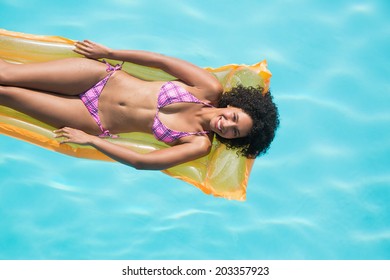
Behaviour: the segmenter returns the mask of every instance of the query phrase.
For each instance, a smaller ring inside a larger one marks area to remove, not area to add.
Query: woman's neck
[[[202,108],[195,116],[195,117],[200,119],[201,127],[202,125],[203,129],[208,131],[212,130],[210,124],[213,117],[217,116],[219,111],[220,111],[220,108],[212,107],[202,107]]]

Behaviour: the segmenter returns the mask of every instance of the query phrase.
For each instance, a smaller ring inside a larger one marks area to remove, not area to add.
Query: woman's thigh
[[[106,68],[106,64],[95,60],[84,58],[70,58],[45,62],[21,64],[14,64],[1,61],[0,66],[0,84],[2,85],[27,88],[67,95],[77,95],[89,89],[107,75]]]
[[[0,86],[0,105],[8,107],[26,114],[52,126],[59,128],[67,126],[79,129],[91,134],[99,134],[101,132],[98,126],[79,97],[59,95],[40,91],[14,87]]]

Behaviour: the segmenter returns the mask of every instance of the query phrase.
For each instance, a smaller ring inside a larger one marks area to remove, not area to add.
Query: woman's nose
[[[231,127],[232,126],[232,122],[228,120],[224,123],[226,124],[223,126],[227,129]]]
[[[225,123],[225,127],[228,128],[233,126],[234,124],[235,126],[235,123],[232,118],[227,118]]]

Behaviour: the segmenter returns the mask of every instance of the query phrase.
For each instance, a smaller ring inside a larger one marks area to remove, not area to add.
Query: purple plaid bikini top
[[[193,95],[189,92],[180,86],[172,82],[165,82],[160,89],[157,102],[157,110],[152,128],[152,131],[156,139],[164,142],[169,143],[174,141],[180,138],[191,135],[204,135],[209,133],[209,131],[191,132],[183,132],[177,131],[170,129],[163,124],[160,120],[158,116],[160,109],[170,104],[183,102],[204,104],[205,106],[212,107],[211,105],[204,102],[198,99]]]

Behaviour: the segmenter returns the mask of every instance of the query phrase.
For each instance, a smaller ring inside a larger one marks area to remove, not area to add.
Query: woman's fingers
[[[62,140],[61,139],[60,144],[66,143],[70,141],[69,138],[69,132],[67,132],[67,128],[62,128],[54,131],[55,134],[55,138],[67,138]]]
[[[56,133],[55,138],[59,138],[64,137],[69,138],[73,135],[71,133],[73,129],[68,127],[65,127],[54,131],[55,135]]]
[[[83,40],[83,43],[87,45],[92,45],[95,43],[89,40]]]
[[[54,131],[55,135],[55,138],[66,138],[60,141],[60,143],[72,143],[79,144],[83,145],[88,144],[91,139],[92,136],[80,130],[68,127],[65,127]]]
[[[89,40],[85,40],[81,41],[76,41],[75,46],[74,52],[85,56],[89,58],[96,59],[107,57],[108,54],[110,49],[102,45],[96,43]]]
[[[93,48],[93,44],[92,42],[88,40],[83,40],[85,41],[78,41],[75,43],[75,47],[74,52],[75,52],[82,55],[87,56],[87,57],[93,54],[94,49]]]

